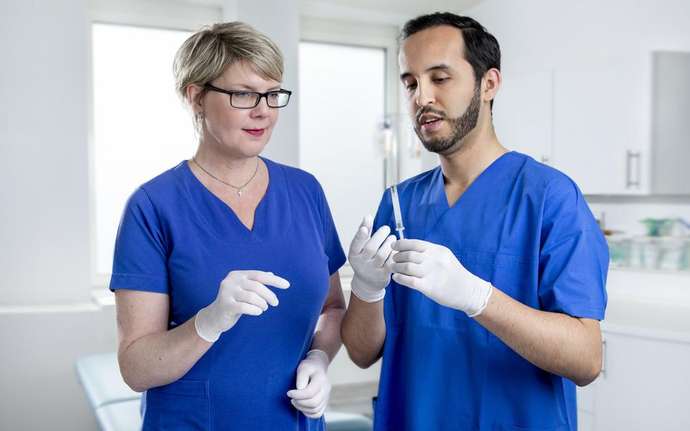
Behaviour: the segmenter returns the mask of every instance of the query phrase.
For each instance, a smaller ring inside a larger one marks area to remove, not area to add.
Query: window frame
[[[135,0],[129,0],[114,2],[106,0],[94,0],[89,3],[88,20],[87,55],[88,79],[87,86],[88,138],[87,142],[89,195],[89,258],[88,267],[92,296],[98,303],[107,304],[112,300],[112,295],[104,295],[103,291],[108,289],[111,273],[98,273],[98,254],[96,208],[95,163],[95,110],[93,47],[93,24],[102,24],[150,29],[194,32],[207,23],[220,22],[223,18],[222,7],[198,4],[169,3],[162,0],[154,0],[143,2]]]
[[[399,69],[397,55],[398,48],[397,43],[398,27],[390,24],[375,24],[344,21],[306,16],[301,16],[300,42],[327,43],[339,45],[385,49],[385,114],[389,115],[399,111],[399,91],[398,87]]]

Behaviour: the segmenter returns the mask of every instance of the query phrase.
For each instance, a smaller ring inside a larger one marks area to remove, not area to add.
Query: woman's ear
[[[195,114],[203,111],[203,89],[201,86],[194,84],[189,84],[185,90],[185,97],[190,106]]]

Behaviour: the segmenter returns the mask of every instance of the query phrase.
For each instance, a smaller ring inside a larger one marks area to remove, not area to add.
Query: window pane
[[[355,47],[323,43],[301,42],[299,51],[300,155],[300,166],[316,176],[325,190],[343,245],[346,250],[364,215],[375,213],[384,188],[383,154],[379,142],[378,128],[384,119],[385,101],[385,49]]]
[[[94,24],[92,28],[94,105],[93,185],[95,193],[96,240],[96,274],[109,274],[111,270],[113,247],[119,220],[127,199],[137,186],[192,155],[197,144],[190,114],[176,95],[172,70],[173,57],[177,49],[191,33],[187,32],[102,24]]]

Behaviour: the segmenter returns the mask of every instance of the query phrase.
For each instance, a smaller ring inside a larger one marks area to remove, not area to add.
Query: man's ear
[[[495,68],[490,68],[485,74],[482,80],[481,97],[483,101],[488,102],[492,101],[494,99],[500,88],[502,83],[502,76],[499,70]]]

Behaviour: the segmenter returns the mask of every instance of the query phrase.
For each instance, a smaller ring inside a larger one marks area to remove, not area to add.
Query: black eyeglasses
[[[271,91],[263,93],[248,91],[236,91],[226,90],[219,88],[207,83],[204,86],[205,89],[226,94],[230,96],[230,102],[231,106],[240,109],[251,109],[257,106],[262,98],[266,98],[267,105],[272,108],[280,108],[285,107],[288,103],[291,95],[291,91],[283,89]]]

